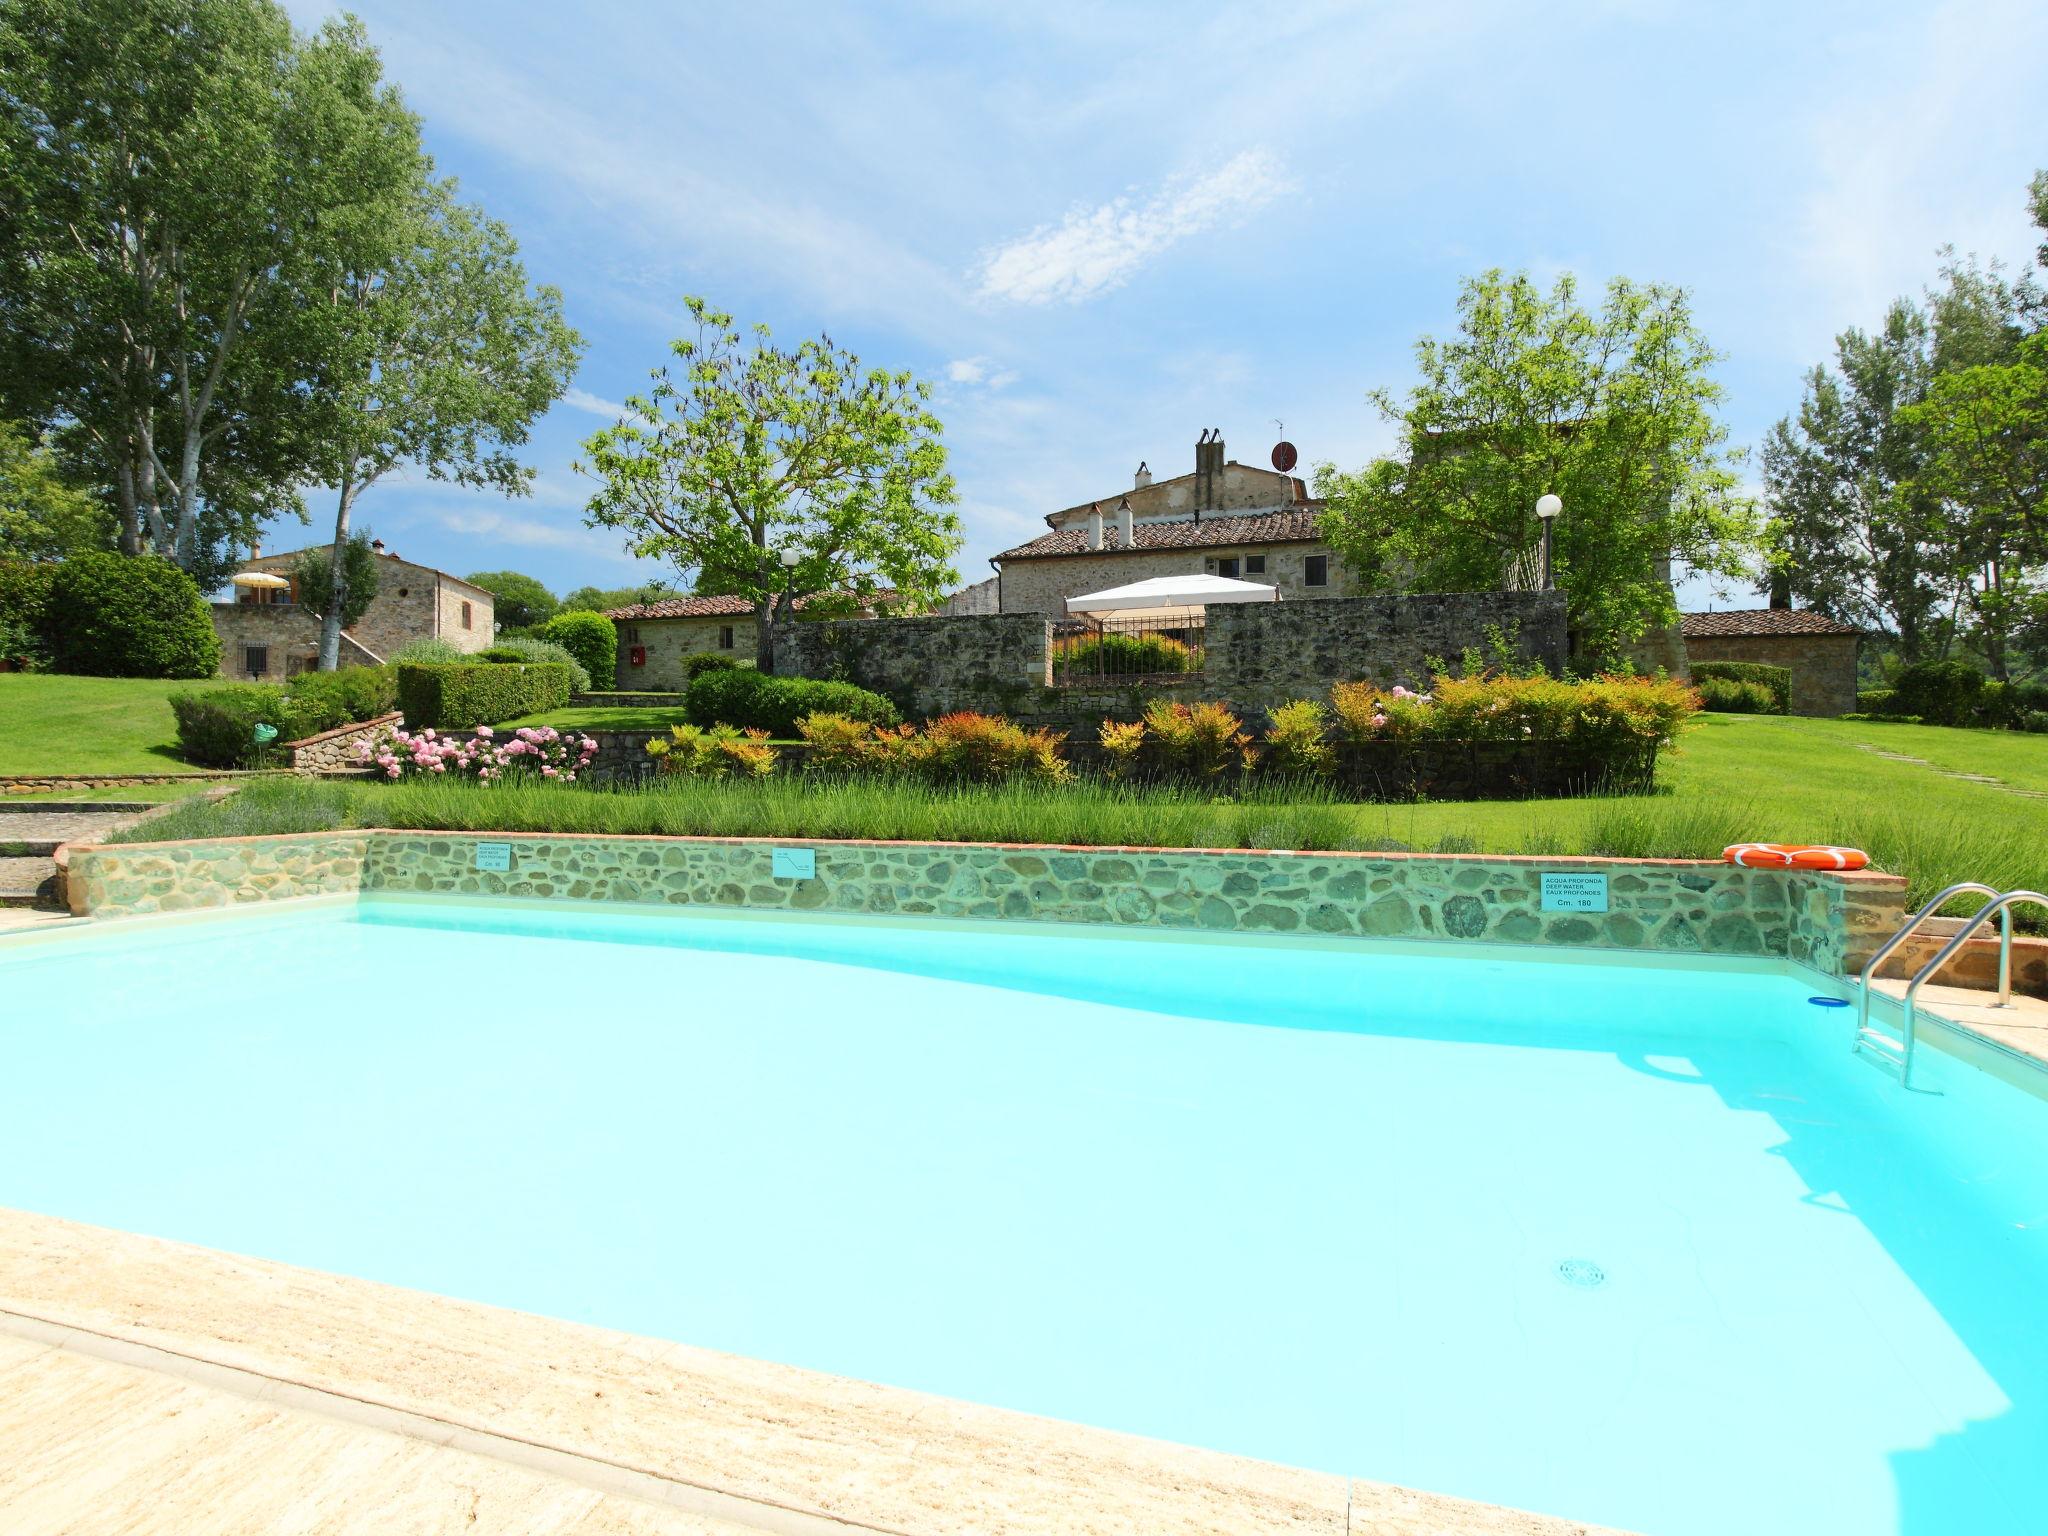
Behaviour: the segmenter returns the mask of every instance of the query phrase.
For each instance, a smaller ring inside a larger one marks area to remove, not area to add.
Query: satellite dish
[[[1283,473],[1290,472],[1298,463],[1298,454],[1294,445],[1289,441],[1283,440],[1272,449],[1271,461],[1275,469]]]

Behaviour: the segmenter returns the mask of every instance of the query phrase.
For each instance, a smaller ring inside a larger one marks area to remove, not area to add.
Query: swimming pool
[[[0,1203],[1089,1423],[1673,1536],[1698,1532],[2035,1531],[2048,1489],[2048,1332],[2037,1323],[2048,1267],[2048,1105],[1928,1051],[1922,1096],[1848,1056],[1843,1013],[1810,1006],[1812,985],[1775,969],[1323,943],[759,915],[714,916],[370,898],[196,922],[144,922],[0,945]]]

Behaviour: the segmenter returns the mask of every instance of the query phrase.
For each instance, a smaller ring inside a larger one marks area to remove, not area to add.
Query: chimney
[[[1119,546],[1126,551],[1134,548],[1134,515],[1128,495],[1121,499],[1117,509]]]
[[[1142,489],[1151,485],[1153,477],[1146,462],[1140,462],[1134,477],[1134,489]]]
[[[1091,503],[1088,519],[1088,547],[1092,550],[1101,550],[1103,546],[1103,535],[1104,527],[1103,516],[1099,503]]]
[[[1203,431],[1197,442],[1195,501],[1195,521],[1199,522],[1202,510],[1216,508],[1219,504],[1221,490],[1219,475],[1224,463],[1224,447],[1220,429],[1210,428]]]
[[[383,554],[385,550],[385,546],[384,541],[380,538],[374,538],[371,542],[371,547],[374,553]]]

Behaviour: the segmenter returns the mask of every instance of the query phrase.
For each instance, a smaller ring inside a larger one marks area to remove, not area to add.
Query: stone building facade
[[[1045,517],[1051,532],[997,555],[997,608],[1004,613],[1038,612],[1064,618],[1067,598],[1158,576],[1211,574],[1277,586],[1284,600],[1343,597],[1352,591],[1339,558],[1322,542],[1316,524],[1321,508],[1298,477],[1227,460],[1222,436],[1205,433],[1196,446],[1196,468],[1188,474],[1156,481],[1142,463],[1128,492],[1064,508]]]
[[[753,665],[758,655],[758,625],[751,601],[739,596],[684,596],[608,611],[618,631],[615,688],[621,691],[679,692],[688,685],[685,663],[691,655],[719,653],[739,664]],[[855,610],[861,618],[873,615],[873,607]],[[894,594],[882,593],[875,600],[879,604]]]
[[[453,575],[390,555],[379,542],[373,545],[380,562],[378,594],[357,624],[343,632],[341,665],[378,665],[409,642],[438,637],[469,653],[489,647],[496,630],[492,594]],[[213,622],[223,646],[220,675],[240,680],[281,681],[315,666],[321,627],[320,615],[299,603],[296,582],[286,589],[235,589],[236,601],[213,604]],[[264,572],[289,579],[305,550],[253,556],[236,568],[240,572]]]
[[[1683,615],[1680,622],[1688,664],[1704,661],[1755,662],[1790,668],[1792,674],[1790,708],[1795,715],[1835,716],[1856,710],[1859,629],[1809,611],[1769,608]]]

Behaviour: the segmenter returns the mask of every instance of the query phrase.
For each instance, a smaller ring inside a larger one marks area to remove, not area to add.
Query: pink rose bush
[[[597,743],[592,737],[561,733],[553,727],[523,727],[501,737],[489,726],[479,726],[471,736],[440,733],[430,726],[415,734],[391,727],[357,746],[357,761],[393,780],[408,776],[467,775],[486,784],[510,774],[533,773],[550,780],[574,782],[596,754]]]

